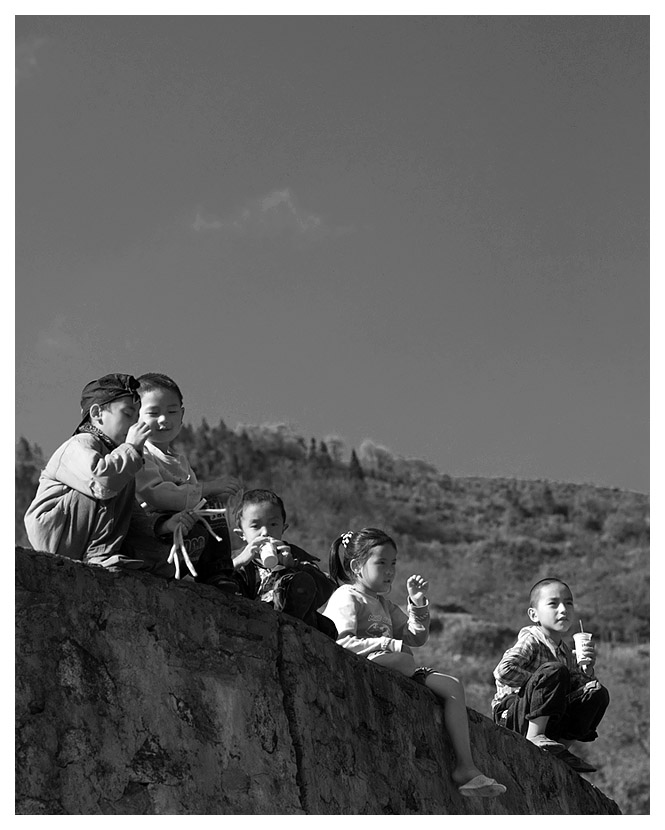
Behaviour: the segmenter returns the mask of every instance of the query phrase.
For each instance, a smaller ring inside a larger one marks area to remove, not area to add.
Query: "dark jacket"
[[[261,585],[263,569],[254,561],[253,561],[235,571],[241,583],[243,595],[251,599],[259,599],[259,594],[276,587],[283,576],[299,571],[303,571],[309,574],[314,578],[317,588],[317,608],[323,606],[328,600],[336,588],[335,584],[318,566],[319,559],[298,546],[291,543],[287,540],[283,540],[285,544],[288,544],[295,562],[293,566],[274,571],[263,586]]]

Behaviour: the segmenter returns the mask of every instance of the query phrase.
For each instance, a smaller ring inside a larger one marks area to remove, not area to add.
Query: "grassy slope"
[[[648,498],[641,494],[566,484],[475,479],[451,479],[439,475],[416,480],[369,478],[349,496],[350,483],[327,475],[318,478],[277,467],[261,483],[274,486],[285,498],[292,523],[289,536],[326,560],[330,541],[342,531],[372,525],[386,529],[398,542],[399,562],[393,600],[405,604],[405,580],[410,573],[420,573],[430,579],[435,629],[444,623],[444,635],[435,630],[428,644],[418,651],[417,661],[460,677],[466,685],[469,705],[488,716],[494,689],[492,670],[523,624],[528,624],[525,611],[530,584],[547,575],[558,575],[571,585],[586,629],[594,632],[598,645],[598,676],[611,692],[611,703],[600,730],[600,738],[591,745],[578,745],[575,751],[593,761],[600,771],[586,777],[617,802],[625,815],[649,813],[649,544]]]

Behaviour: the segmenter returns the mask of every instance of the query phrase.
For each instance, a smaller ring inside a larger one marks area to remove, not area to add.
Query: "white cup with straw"
[[[574,644],[575,642],[575,651],[578,665],[587,665],[592,662],[591,658],[583,656],[582,652],[582,648],[585,644],[590,642],[592,638],[592,634],[584,631],[582,622],[580,619],[580,631],[573,634]]]

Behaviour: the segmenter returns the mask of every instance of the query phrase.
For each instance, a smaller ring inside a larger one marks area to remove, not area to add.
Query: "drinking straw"
[[[580,624],[580,632],[583,633],[584,633],[583,624],[582,626],[582,621],[581,618],[579,622]]]

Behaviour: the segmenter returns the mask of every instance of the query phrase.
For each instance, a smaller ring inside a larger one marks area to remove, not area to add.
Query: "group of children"
[[[429,633],[428,581],[416,573],[407,579],[407,613],[386,597],[394,581],[397,553],[395,542],[382,530],[370,528],[342,533],[331,545],[328,576],[320,568],[316,557],[283,538],[288,526],[283,499],[268,489],[243,490],[240,481],[228,476],[200,482],[185,455],[177,453],[172,446],[183,424],[183,397],[177,384],[165,374],[150,373],[139,376],[109,374],[84,386],[81,401],[81,420],[74,434],[56,450],[40,476],[38,491],[24,518],[32,547],[111,569],[140,570],[165,578],[189,577],[229,593],[267,602],[276,610],[304,620],[348,650],[418,681],[444,701],[444,720],[457,759],[452,778],[463,796],[497,797],[507,788],[477,769],[472,757],[464,691],[460,680],[416,663],[412,649],[424,645]],[[596,769],[569,751],[573,741],[593,742],[610,697],[595,676],[595,649],[590,641],[573,652],[564,639],[576,620],[570,588],[556,577],[538,581],[530,591],[528,615],[533,624],[520,630],[516,644],[506,651],[494,672],[497,692],[492,702],[493,721],[520,734],[544,752],[553,754],[579,773]],[[245,545],[234,553],[229,528]]]

